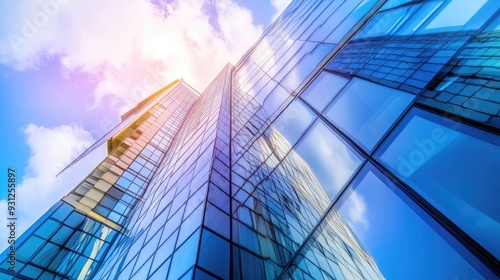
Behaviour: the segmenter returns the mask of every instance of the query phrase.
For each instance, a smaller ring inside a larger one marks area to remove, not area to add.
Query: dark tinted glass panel
[[[224,279],[229,279],[229,253],[230,247],[228,242],[220,237],[210,232],[211,231],[203,230],[200,251],[198,259],[198,264],[202,267]],[[213,254],[217,251],[216,255]]]

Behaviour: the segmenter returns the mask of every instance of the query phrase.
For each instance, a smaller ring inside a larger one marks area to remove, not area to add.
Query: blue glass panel
[[[500,175],[498,168],[500,164],[500,137],[424,111],[415,109],[411,113],[393,134],[391,139],[376,156],[395,174],[412,187],[458,225],[489,250],[496,256],[500,258],[500,244],[497,239],[500,234],[500,204],[498,204]]]
[[[264,268],[264,263],[262,259],[244,250],[239,250],[240,254],[242,279],[265,279],[264,277],[265,273]]]
[[[297,89],[298,86],[302,84],[305,80],[320,63],[333,50],[334,46],[333,44],[319,44],[314,50],[300,58],[299,62],[295,65],[283,79],[281,82],[282,85],[293,92]]]
[[[51,215],[51,217],[57,220],[62,221],[70,214],[73,208],[66,203],[62,203],[60,207]]]
[[[35,236],[32,236],[24,242],[16,252],[16,256],[17,260],[25,262],[29,260],[31,257],[42,245],[46,243],[47,242],[40,238]]]
[[[54,258],[57,253],[58,249],[59,251],[59,246],[56,245],[51,243],[45,243],[41,250],[36,253],[33,257],[31,261],[33,263],[42,267],[47,267],[50,261]]]
[[[169,279],[177,279],[189,269],[190,267],[194,265],[198,249],[199,233],[199,229],[175,252],[173,257],[169,274]]]
[[[192,280],[193,270],[192,268],[191,270],[190,270],[180,278],[178,279],[181,280]]]
[[[387,279],[476,279],[484,277],[489,278],[494,276],[456,240],[427,215],[407,197],[388,179],[369,164],[360,174],[336,205],[341,217],[335,212],[331,212],[329,217],[333,227],[337,227],[343,223],[347,230],[351,229],[356,237],[354,240],[347,235],[341,239],[352,248],[364,248],[373,259],[368,261],[376,265]]]
[[[258,254],[260,254],[260,249],[259,245],[258,234],[257,233],[241,223],[240,223],[235,220],[233,220],[233,227],[232,225],[233,233],[233,241],[238,243],[243,246],[257,253]]]
[[[36,267],[30,265],[26,265],[28,266],[25,266],[21,272],[21,273],[23,276],[27,276],[33,278],[33,279],[37,279],[37,278],[43,271],[40,269]]]
[[[78,257],[76,261],[71,264],[70,270],[68,273],[69,278],[72,279],[79,279],[77,278],[83,279],[89,272],[90,274],[90,267],[85,266],[88,260],[86,257],[81,256],[79,257]],[[76,255],[75,258],[76,260]]]
[[[325,112],[326,117],[363,147],[369,153],[413,99],[414,95],[370,82],[362,79],[354,78],[334,101],[330,107]]]
[[[133,276],[131,279],[135,280],[148,279],[148,274],[150,267],[152,259],[151,257]]]
[[[301,95],[304,100],[313,107],[321,113],[327,105],[338,93],[343,87],[347,84],[348,80],[337,75],[333,74],[323,71],[314,81],[311,85],[309,85],[306,89]]]
[[[154,259],[152,266],[152,270],[154,270],[161,264],[172,254],[175,247],[175,245],[177,234],[173,234],[159,247],[155,254]]]
[[[69,254],[71,254],[73,257],[72,253],[69,252],[71,251],[64,249],[60,249],[58,253],[54,259],[53,259],[48,267],[49,270],[62,271],[64,271],[67,267],[68,265],[66,261]]]
[[[477,0],[473,1],[465,0],[453,0],[448,3],[439,13],[426,27],[426,29],[431,29],[449,27],[462,26],[466,24],[489,0]],[[464,7],[468,7],[465,10]]]
[[[356,0],[351,1],[336,1],[341,4],[331,15],[323,24],[319,25],[312,35],[310,36],[309,40],[322,42],[331,34],[333,30],[337,27],[351,14],[360,3],[362,1]],[[330,38],[329,42],[338,43],[342,38],[342,36],[338,36],[340,37]],[[364,1],[365,3],[368,1]]]
[[[412,14],[410,19],[408,19],[404,26],[399,30],[398,29],[398,34],[406,35],[414,33],[419,27],[423,25],[426,21],[443,3],[440,1],[432,1],[421,4],[418,10],[415,10]]]
[[[300,100],[296,100],[290,104],[287,108],[273,123],[273,127],[276,129],[287,139],[291,146],[293,146],[302,134],[307,127],[314,121],[316,115],[309,110]]]
[[[413,0],[388,0],[381,9],[381,10],[385,10],[389,9],[405,4],[409,2],[413,2]]]
[[[409,17],[414,14],[414,10],[420,6],[418,5],[413,5],[409,6],[403,6],[403,7],[385,12],[380,12],[375,15],[370,21],[367,25],[356,37],[356,39],[361,38],[369,37],[382,36],[395,32],[405,21]]]
[[[179,239],[177,244],[180,244],[182,242],[190,235],[201,225],[203,216],[203,209],[204,205],[202,202],[191,215],[186,218],[185,219],[182,223],[179,234]]]
[[[208,195],[208,200],[215,205],[227,213],[229,213],[229,198],[224,192],[214,185],[210,185]]]
[[[298,144],[296,150],[301,157],[305,160],[330,199],[334,198],[342,187],[346,184],[348,180],[359,166],[362,158],[358,153],[354,151],[321,121],[317,121],[309,130],[302,140]]]
[[[210,275],[198,269],[197,269],[195,273],[194,279],[197,280],[205,280],[218,279]]]
[[[230,227],[229,225],[230,221],[229,216],[222,211],[212,205],[208,202],[205,214],[204,225],[215,231],[220,234],[229,239],[229,231]]]
[[[77,227],[84,221],[85,217],[81,214],[77,212],[73,212],[65,221],[64,223],[69,226],[75,228]]]
[[[229,279],[229,268],[230,264],[229,259],[229,253],[230,247],[228,242],[207,230],[203,230],[202,237],[198,259],[198,265],[215,274],[224,279]],[[217,252],[216,258],[214,258],[214,252]]]
[[[166,279],[167,274],[168,274],[171,258],[170,258],[166,261],[155,271],[155,267],[153,266],[150,270],[155,272],[150,276],[150,279]]]
[[[62,245],[72,234],[74,230],[66,226],[62,226],[51,238],[51,241],[58,244]]]
[[[58,227],[59,225],[59,223],[53,220],[49,219],[48,219],[37,229],[38,230],[34,233],[41,237],[47,240]]]
[[[283,105],[282,104],[286,103],[285,101],[291,98],[288,92],[280,85],[276,86],[274,90],[267,95],[263,103],[262,109],[264,110],[266,117],[270,118],[274,113],[279,108]]]
[[[337,43],[344,39],[348,33],[370,10],[374,6],[377,1],[373,0],[364,0],[359,4],[347,18],[340,23],[326,39],[325,42],[332,42]],[[352,3],[356,1],[347,1],[344,3]]]

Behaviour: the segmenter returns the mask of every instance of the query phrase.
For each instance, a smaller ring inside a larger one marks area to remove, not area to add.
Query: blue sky
[[[290,0],[222,0],[218,1],[202,0],[103,1],[60,0],[32,1],[0,2],[0,90],[3,137],[0,138],[1,172],[0,180],[6,182],[7,167],[15,169],[17,173],[19,233],[28,227],[55,202],[71,190],[74,186],[67,174],[55,177],[60,170],[94,141],[118,123],[120,114],[153,92],[177,78],[182,78],[201,92],[227,62],[235,63],[260,36],[273,20],[288,4]],[[7,191],[1,187],[0,198],[0,219],[5,217]],[[5,241],[1,235],[0,246]]]

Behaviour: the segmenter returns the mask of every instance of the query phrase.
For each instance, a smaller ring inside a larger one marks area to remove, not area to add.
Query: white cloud
[[[350,194],[347,204],[346,202],[347,212],[347,219],[350,220],[351,224],[365,231],[367,230],[369,225],[368,221],[366,217],[366,204],[364,198],[355,191]]]
[[[271,3],[276,10],[276,11],[272,18],[272,21],[276,20],[281,13],[285,10],[292,1],[293,0],[270,0]]]
[[[21,70],[35,68],[43,62],[45,56],[56,56],[60,58],[67,71],[78,69],[95,74],[101,80],[95,90],[96,105],[107,99],[123,111],[154,91],[177,78],[183,78],[194,87],[201,91],[227,62],[235,63],[262,33],[262,27],[253,25],[251,11],[230,0],[211,1],[195,0],[179,0],[166,2],[159,6],[144,0],[129,1],[111,0],[107,1],[59,0],[44,0],[37,3],[39,1],[17,1],[9,4],[9,14],[0,20],[0,42],[0,62]],[[206,12],[205,5],[213,5],[211,14]]]
[[[84,150],[89,147],[93,140],[90,134],[82,128],[75,125],[62,125],[57,127],[51,128],[29,124],[23,131],[27,137],[27,143],[30,149],[31,153],[29,161],[24,178],[18,178],[19,182],[16,188],[16,200],[17,232],[18,236],[23,232],[53,205],[76,186],[76,183],[83,179],[90,169],[88,167],[85,174],[78,174],[77,168],[71,169],[57,177],[56,176],[66,165]],[[0,246],[1,250],[7,247],[6,238],[8,237],[3,234],[0,238]],[[0,209],[6,209],[6,200],[0,200]],[[1,211],[0,217],[4,222],[6,219],[4,211]],[[95,161],[91,164],[97,164]]]

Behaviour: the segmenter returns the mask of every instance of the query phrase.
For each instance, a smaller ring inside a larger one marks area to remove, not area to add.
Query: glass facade
[[[499,205],[500,131],[500,46],[498,33],[500,26],[500,2],[494,0],[468,1],[460,0],[388,1],[364,0],[303,1],[295,0],[235,66],[227,65],[201,95],[182,81],[176,81],[137,106],[123,117],[123,122],[96,144],[107,142],[109,155],[74,190],[55,205],[17,241],[16,272],[7,269],[7,251],[0,255],[0,279],[467,279],[500,278],[500,209]]]

